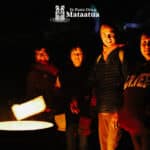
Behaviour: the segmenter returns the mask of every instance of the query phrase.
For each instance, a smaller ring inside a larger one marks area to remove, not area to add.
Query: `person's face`
[[[47,53],[45,48],[41,48],[40,50],[35,50],[35,61],[42,64],[47,64],[49,61],[49,57],[48,53]]]
[[[147,61],[150,61],[150,36],[144,34],[142,35],[141,36],[140,45],[140,49],[141,53]]]
[[[72,62],[75,67],[80,67],[82,65],[83,59],[83,52],[81,48],[77,47],[77,48],[72,49],[70,54],[70,58]]]
[[[116,36],[114,31],[113,28],[107,25],[102,25],[100,29],[100,36],[104,45],[107,47],[110,47],[114,45],[115,43],[116,45]]]

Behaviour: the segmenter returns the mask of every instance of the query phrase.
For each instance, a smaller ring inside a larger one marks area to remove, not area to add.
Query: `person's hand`
[[[54,85],[55,88],[61,88],[61,83],[58,76],[57,75],[56,81]]]
[[[70,109],[73,114],[79,114],[80,110],[78,107],[78,104],[77,100],[72,100],[70,104]]]
[[[97,103],[97,101],[96,96],[92,96],[90,103],[91,108],[92,107],[95,107]]]
[[[47,112],[48,113],[52,111],[53,110],[47,107],[44,112]]]

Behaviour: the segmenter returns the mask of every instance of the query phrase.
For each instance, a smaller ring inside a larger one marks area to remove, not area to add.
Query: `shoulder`
[[[126,45],[124,44],[119,44],[118,47],[118,55],[121,63],[123,63],[125,55],[125,53]]]
[[[96,59],[96,64],[99,62],[102,56],[102,54],[99,54]]]
[[[124,59],[124,50],[120,49],[122,50],[119,50],[118,55],[121,63],[123,63]]]

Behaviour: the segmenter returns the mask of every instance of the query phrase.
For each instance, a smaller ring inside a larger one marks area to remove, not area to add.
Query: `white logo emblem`
[[[67,22],[68,20],[69,19],[65,18],[65,6],[64,5],[58,6],[60,5],[56,5],[55,8],[55,18],[53,18],[53,21],[56,22]]]
[[[70,18],[78,18],[76,17],[81,18],[98,18],[100,17],[99,12],[96,12],[98,11],[94,8],[70,8],[69,10],[65,10],[65,5],[56,5],[55,8],[55,18],[49,19],[52,20],[54,22],[66,22],[70,21]]]
[[[58,21],[64,21],[65,19],[65,6],[63,5],[60,6],[56,5],[55,8],[55,20]]]

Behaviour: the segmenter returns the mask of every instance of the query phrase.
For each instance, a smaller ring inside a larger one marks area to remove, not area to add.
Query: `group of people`
[[[150,104],[149,100],[150,96],[149,92],[150,82],[150,32],[147,28],[140,30],[138,45],[140,59],[137,59],[137,63],[133,63],[129,62],[127,51],[128,47],[128,42],[120,41],[120,36],[119,31],[116,25],[109,22],[102,22],[99,30],[101,46],[100,47],[99,54],[96,59],[94,65],[88,66],[86,62],[85,52],[80,45],[76,45],[70,48],[69,54],[67,58],[68,60],[63,70],[58,69],[50,60],[50,56],[46,47],[41,47],[34,50],[35,62],[31,67],[31,69],[27,77],[27,96],[32,97],[43,95],[47,103],[47,107],[44,113],[48,116],[48,121],[52,121],[55,122],[54,117],[56,114],[65,113],[66,117],[66,150],[88,150],[89,146],[89,137],[92,132],[92,123],[96,117],[98,124],[95,126],[98,132],[99,150],[117,150],[119,143],[122,138],[122,130],[126,131],[130,135],[134,150],[148,150],[150,146],[149,142],[150,132]],[[93,117],[93,107],[95,111]],[[93,145],[95,144],[93,140]]]
[[[46,47],[41,47],[34,50],[34,63],[32,64],[27,76],[26,94],[28,98],[33,98],[40,95],[44,97],[47,106],[46,110],[42,113],[34,117],[34,119],[39,120],[44,120],[54,122],[58,126],[56,122],[55,117],[58,113],[59,114],[65,113],[66,122],[67,126],[65,131],[66,133],[66,137],[67,141],[66,146],[68,150],[72,150],[81,149],[88,150],[88,135],[90,135],[90,125],[91,123],[89,109],[89,101],[88,94],[86,97],[86,83],[88,75],[86,66],[85,61],[85,55],[83,50],[80,46],[76,45],[71,48],[68,55],[68,59],[66,67],[61,71],[50,61],[50,55]],[[79,126],[79,122],[81,122],[80,124]]]

